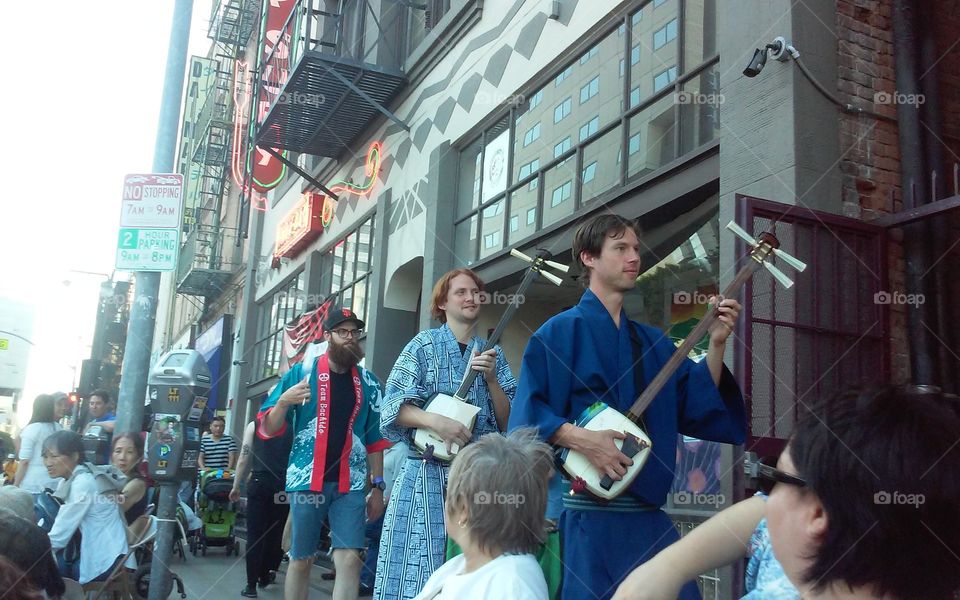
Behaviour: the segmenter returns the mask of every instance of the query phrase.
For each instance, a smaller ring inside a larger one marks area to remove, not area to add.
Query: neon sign
[[[272,0],[266,4],[263,22],[264,40],[260,52],[260,60],[265,66],[262,78],[265,83],[262,87],[263,93],[256,100],[257,117],[256,122],[261,122],[269,110],[272,100],[279,92],[288,74],[290,43],[289,35],[284,36],[283,27],[297,2],[293,0]],[[252,187],[258,191],[264,193],[277,186],[286,176],[286,165],[262,149],[254,146],[247,150],[247,162],[249,166],[255,152],[257,156],[252,165]],[[271,56],[278,64],[265,64]]]
[[[337,193],[343,192],[356,194],[361,196],[368,195],[372,191],[373,185],[379,172],[381,164],[382,145],[381,142],[373,142],[368,149],[365,162],[365,175],[367,179],[362,185],[356,185],[350,182],[341,180],[333,182],[329,187],[332,192]]]
[[[324,226],[321,220],[321,213],[330,199],[320,194],[308,192],[304,194],[292,210],[288,212],[278,224],[277,227],[274,257],[293,257],[322,233]]]

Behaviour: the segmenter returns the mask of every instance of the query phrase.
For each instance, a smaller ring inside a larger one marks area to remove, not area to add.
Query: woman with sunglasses
[[[956,442],[960,426],[957,404],[930,386],[887,387],[846,392],[816,407],[799,420],[775,467],[760,463],[756,474],[770,498],[750,498],[719,513],[630,574],[613,597],[617,600],[675,597],[683,580],[730,563],[750,552],[746,576],[747,598],[818,598],[826,599],[881,598],[953,598],[960,587],[960,462],[960,446]]]

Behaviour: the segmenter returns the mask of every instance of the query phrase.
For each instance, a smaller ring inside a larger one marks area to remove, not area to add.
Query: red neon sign
[[[264,65],[263,82],[263,91],[257,99],[257,122],[262,122],[269,110],[273,99],[277,97],[288,75],[290,47],[290,39],[284,37],[282,29],[298,0],[270,0],[266,6],[266,20],[264,42],[260,55],[260,62]],[[286,173],[286,166],[265,150],[255,146],[247,151],[247,161],[254,160],[252,168],[252,185],[255,190],[264,193],[277,186],[283,179]],[[267,60],[270,56],[277,64],[267,64]]]

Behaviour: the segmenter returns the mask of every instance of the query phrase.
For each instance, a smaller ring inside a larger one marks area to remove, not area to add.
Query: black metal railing
[[[237,246],[239,233],[237,229],[200,224],[190,231],[181,245],[177,274],[178,284],[183,284],[192,271],[198,270],[209,271],[218,271],[232,274],[243,266],[241,248]]]
[[[257,22],[260,10],[260,0],[218,0],[213,3],[208,32],[208,38],[216,42],[237,46],[244,46],[248,40]]]
[[[327,56],[393,70],[401,70],[406,52],[407,25],[413,13],[422,13],[427,6],[398,0],[380,3],[381,8],[385,7],[379,15],[369,0],[344,0],[340,5],[340,13],[334,13],[320,8],[326,4],[323,0],[299,0],[281,29],[277,41],[263,62],[257,96],[271,108],[277,101],[290,75],[309,52],[318,52]],[[264,111],[259,116],[261,120],[270,111]]]
[[[208,93],[196,121],[197,131],[201,132],[192,160],[199,164],[228,164],[232,127],[233,112],[232,81],[232,64],[220,64],[216,69],[214,75],[214,84]]]

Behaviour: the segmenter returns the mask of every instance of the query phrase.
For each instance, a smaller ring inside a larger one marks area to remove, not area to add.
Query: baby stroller
[[[194,556],[198,551],[205,556],[208,546],[225,546],[227,555],[240,553],[240,544],[235,536],[234,527],[236,519],[236,510],[228,498],[233,485],[234,471],[224,469],[212,469],[202,472],[200,476],[198,500],[199,516],[203,524],[196,539],[196,544],[191,544]]]

